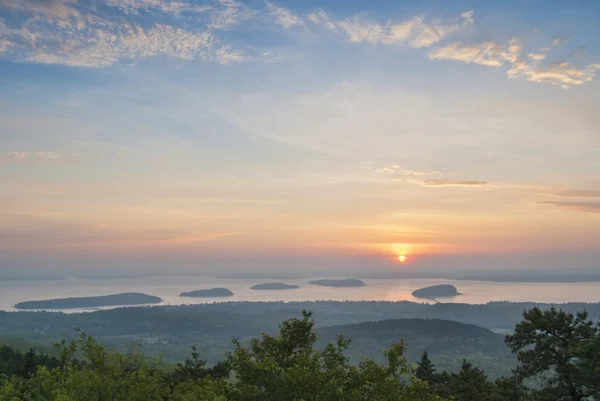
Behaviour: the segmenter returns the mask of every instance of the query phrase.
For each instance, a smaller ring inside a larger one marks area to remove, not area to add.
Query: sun
[[[404,261],[405,263],[406,259],[405,255],[399,255],[398,257],[398,261],[403,263]]]

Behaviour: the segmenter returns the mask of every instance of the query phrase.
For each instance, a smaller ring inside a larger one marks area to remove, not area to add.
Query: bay
[[[128,292],[140,292],[161,297],[164,301],[159,305],[173,305],[239,301],[282,301],[286,302],[330,300],[345,301],[396,301],[431,302],[426,300],[414,298],[411,294],[414,290],[427,286],[441,284],[453,284],[463,295],[451,298],[438,299],[439,302],[450,302],[480,304],[497,301],[553,303],[580,302],[600,302],[600,283],[526,283],[431,279],[362,279],[367,285],[363,287],[342,288],[322,287],[307,283],[320,277],[283,280],[215,278],[204,276],[154,276],[146,277],[107,279],[85,279],[0,281],[0,310],[13,311],[16,303],[31,300],[41,300],[59,298],[97,296]],[[214,287],[224,287],[230,289],[235,295],[227,298],[188,298],[178,296],[181,292]],[[278,281],[301,286],[297,289],[260,291],[250,289],[254,284]],[[117,307],[85,309],[70,309],[65,312],[78,312]]]

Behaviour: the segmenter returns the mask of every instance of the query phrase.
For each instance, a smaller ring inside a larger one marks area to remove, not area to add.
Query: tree
[[[127,354],[122,354],[114,350],[110,350],[99,344],[91,337],[81,331],[79,339],[69,343],[63,340],[58,346],[63,359],[63,369],[52,372],[60,376],[56,381],[57,387],[55,391],[57,400],[80,401],[162,401],[169,395],[168,377],[164,369],[158,364],[150,364],[137,349]],[[82,363],[73,360],[74,355],[82,355]]]
[[[536,307],[524,313],[522,322],[516,325],[514,334],[506,336],[506,343],[517,356],[520,364],[518,371],[524,378],[537,377],[542,379],[546,386],[545,391],[553,395],[554,400],[580,401],[590,399],[598,390],[599,372],[592,371],[599,368],[596,363],[600,361],[599,348],[598,330],[588,318],[587,311],[579,312],[575,315],[552,308],[543,311]]]
[[[342,336],[338,336],[337,341],[328,345],[320,352],[313,347],[317,339],[313,329],[314,323],[309,312],[303,311],[302,319],[293,318],[281,324],[279,334],[275,336],[263,335],[261,339],[254,338],[246,348],[238,340],[234,340],[235,350],[229,354],[227,362],[236,376],[236,381],[228,395],[228,399],[235,401],[361,401],[365,400],[382,401],[426,401],[439,400],[423,381],[412,381],[408,364],[404,356],[405,345],[401,342],[394,343],[386,353],[388,365],[380,365],[371,359],[365,359],[357,366],[350,364],[344,353],[350,342]]]
[[[494,382],[495,387],[493,394],[490,398],[491,401],[526,401],[531,399],[530,393],[531,392],[523,382],[522,378],[517,374],[513,374],[512,376],[500,378]]]
[[[39,359],[34,348],[30,348],[24,355],[23,365],[21,374],[24,376],[28,376],[34,373],[39,363]]]
[[[429,359],[427,351],[424,351],[418,364],[417,363],[417,368],[415,372],[415,376],[419,379],[424,381],[430,383],[430,384],[434,382],[434,377],[436,369],[430,359]]]

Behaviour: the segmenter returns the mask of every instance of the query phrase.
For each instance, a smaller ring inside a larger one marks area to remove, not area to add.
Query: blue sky
[[[192,258],[263,255],[374,255],[393,258],[406,253],[408,261],[429,255],[539,252],[597,252],[600,233],[600,132],[598,73],[600,69],[598,2],[489,1],[425,2],[372,1],[266,1],[52,0],[0,0],[0,250],[14,260],[33,255],[128,258],[143,255],[187,255]]]

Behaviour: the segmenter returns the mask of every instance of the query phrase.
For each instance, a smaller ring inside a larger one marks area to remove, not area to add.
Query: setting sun
[[[406,258],[405,255],[400,255],[399,254],[398,259],[400,262],[405,262]]]

